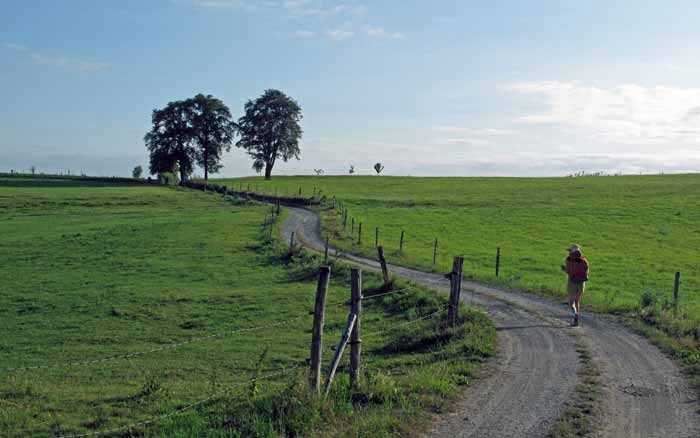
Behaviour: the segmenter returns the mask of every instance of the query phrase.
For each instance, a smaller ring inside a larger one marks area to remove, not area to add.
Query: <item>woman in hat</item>
[[[589,270],[589,264],[587,259],[583,256],[579,245],[573,244],[568,249],[569,254],[565,261],[565,265],[561,266],[562,270],[567,273],[568,277],[567,289],[569,298],[568,302],[573,312],[573,319],[572,326],[579,326],[580,304],[581,298],[585,288],[585,284],[588,280]]]

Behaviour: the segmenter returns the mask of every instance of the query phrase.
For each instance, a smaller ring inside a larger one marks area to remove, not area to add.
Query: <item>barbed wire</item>
[[[184,341],[170,344],[160,347],[147,350],[83,361],[76,361],[53,364],[47,364],[31,366],[8,368],[0,368],[0,373],[9,373],[25,371],[77,367],[122,360],[128,360],[133,358],[155,353],[178,348],[186,345],[205,341],[230,335],[241,333],[257,331],[279,326],[302,319],[309,315],[302,315],[297,317],[265,325],[224,331],[204,336],[191,338]]]
[[[394,325],[376,332],[371,332],[367,334],[363,334],[362,338],[368,337],[372,337],[377,336],[396,329],[418,323],[419,322],[431,318],[444,311],[449,307],[449,304],[439,308],[439,309],[433,312],[415,319],[402,323]]]
[[[169,413],[150,417],[144,420],[115,428],[106,430],[86,433],[82,434],[64,435],[58,438],[80,438],[110,434],[156,423],[175,416],[205,404],[211,401],[225,396],[231,393],[233,389],[259,381],[282,375],[300,368],[307,365],[302,364],[283,369],[279,371],[261,376],[242,382],[232,385],[227,390],[222,391],[204,399],[192,403]]]
[[[363,301],[375,299],[381,297],[390,295],[398,293],[402,293],[407,292],[413,290],[413,288],[411,287],[401,289],[397,290],[393,290],[388,292],[377,294],[367,296],[363,296],[362,299]]]

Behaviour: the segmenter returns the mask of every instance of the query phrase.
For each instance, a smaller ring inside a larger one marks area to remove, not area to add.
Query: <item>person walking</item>
[[[568,282],[567,286],[568,298],[568,302],[573,312],[573,317],[572,326],[579,326],[580,306],[581,298],[584,292],[585,285],[589,278],[589,261],[583,256],[580,245],[574,244],[567,249],[569,253],[566,259],[565,264],[561,266],[562,270],[568,275]]]

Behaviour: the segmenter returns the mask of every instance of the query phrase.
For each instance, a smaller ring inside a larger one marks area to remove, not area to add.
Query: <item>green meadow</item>
[[[438,412],[472,380],[481,361],[492,353],[496,332],[483,314],[465,309],[459,329],[441,330],[441,317],[418,320],[446,304],[444,296],[419,288],[367,302],[363,319],[364,372],[359,388],[349,388],[344,359],[328,400],[324,402],[305,389],[316,273],[321,260],[302,251],[288,254],[272,242],[265,242],[261,226],[270,208],[214,194],[167,187],[16,177],[0,179],[0,294],[0,428],[3,436],[58,436],[103,431],[160,417],[151,423],[117,431],[109,436],[365,436],[390,436],[425,425],[431,412]],[[328,363],[348,314],[343,302],[349,298],[349,270],[345,265],[334,263],[326,317],[324,364]],[[365,281],[366,294],[379,287],[379,279],[367,273]],[[253,332],[245,329],[271,325]],[[121,356],[144,352],[126,359]]]
[[[334,195],[347,209],[350,217],[345,228],[337,211],[325,210],[323,214],[323,230],[335,245],[348,251],[375,256],[375,230],[379,227],[379,240],[391,262],[447,272],[454,255],[465,255],[465,273],[475,279],[512,286],[558,297],[565,297],[565,278],[560,269],[569,243],[580,243],[591,262],[591,277],[583,304],[599,310],[621,312],[638,309],[643,296],[667,309],[672,296],[675,272],[681,272],[680,304],[682,314],[700,320],[700,266],[698,255],[700,238],[700,175],[663,175],[656,176],[581,177],[577,178],[422,178],[374,176],[275,177],[270,181],[254,178],[223,181],[236,190],[242,187],[269,193],[293,193],[311,196],[319,191],[330,200]],[[502,249],[500,277],[494,276],[497,247]],[[433,267],[433,245],[438,238],[437,264]],[[405,232],[404,251],[398,252],[401,230]],[[356,222],[354,238],[350,238],[352,217]],[[358,243],[358,225],[362,222],[362,241]]]

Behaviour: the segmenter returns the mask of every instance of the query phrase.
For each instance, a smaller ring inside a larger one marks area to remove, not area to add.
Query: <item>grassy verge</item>
[[[573,396],[566,404],[564,411],[549,433],[547,438],[570,438],[591,436],[597,430],[601,416],[601,410],[600,399],[602,394],[601,385],[601,374],[590,353],[579,339],[576,348],[579,358],[578,382],[575,388]]]
[[[444,297],[421,288],[368,301],[363,318],[364,370],[360,387],[350,390],[343,367],[326,403],[308,391],[305,385],[317,258],[305,253],[286,254],[264,240],[262,224],[269,208],[209,193],[149,186],[123,186],[83,181],[30,184],[0,181],[0,299],[0,319],[4,335],[0,340],[0,428],[6,436],[57,436],[119,428],[111,436],[384,436],[409,434],[428,422],[430,413],[439,411],[475,376],[481,362],[492,353],[496,332],[483,314],[465,309],[461,327],[443,331],[441,319],[418,319],[444,304]],[[348,268],[338,263],[333,267],[328,303],[344,302],[349,297]],[[329,306],[326,318],[325,345],[337,343],[347,312],[345,306]],[[380,289],[380,279],[370,274],[365,276],[366,295]],[[47,364],[51,368],[9,370]],[[324,347],[324,365],[333,353]],[[111,361],[88,363],[94,359],[117,357]],[[257,326],[270,326],[253,332],[245,331]]]

